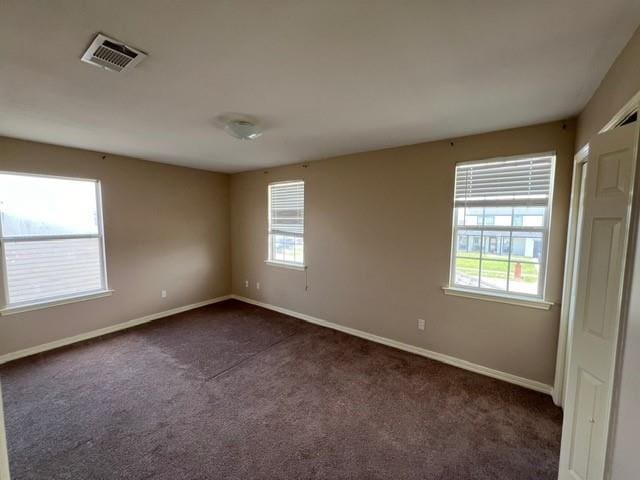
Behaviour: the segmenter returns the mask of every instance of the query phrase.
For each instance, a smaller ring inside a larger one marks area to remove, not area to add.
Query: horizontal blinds
[[[538,205],[547,205],[551,189],[554,160],[554,155],[504,160],[491,160],[484,162],[459,163],[456,167],[455,192],[455,206],[471,206],[509,204]]]
[[[6,265],[8,298],[9,304],[17,304],[101,290],[104,286],[103,282],[101,256],[101,238],[88,238],[8,242],[4,244]]]
[[[304,230],[304,181],[290,182],[269,185],[270,205],[270,233],[293,236],[303,236]]]

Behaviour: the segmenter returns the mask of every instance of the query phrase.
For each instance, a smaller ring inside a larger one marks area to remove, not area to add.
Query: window
[[[544,291],[546,258],[555,156],[549,154],[463,163],[456,165],[450,286],[460,288],[512,296],[542,298]]]
[[[270,184],[268,188],[269,205],[268,210],[268,262],[304,267],[304,181],[290,181]]]
[[[28,305],[47,303],[104,292],[107,288],[104,255],[99,182],[92,180],[84,180],[0,172],[0,243],[2,262],[5,311]]]

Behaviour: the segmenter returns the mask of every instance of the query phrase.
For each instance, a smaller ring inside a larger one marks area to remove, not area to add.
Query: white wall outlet
[[[417,322],[417,328],[420,330],[425,330],[426,322],[424,319],[418,319]]]
[[[257,290],[260,290],[260,282],[256,282],[256,286]]]
[[[161,293],[161,298],[166,298],[167,296],[167,292],[166,290],[162,290]]]
[[[249,288],[249,281],[247,280],[245,280],[245,288]]]

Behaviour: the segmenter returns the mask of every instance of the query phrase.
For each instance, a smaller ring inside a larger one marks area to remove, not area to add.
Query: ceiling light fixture
[[[233,137],[244,140],[252,140],[257,138],[263,134],[261,127],[253,121],[243,118],[237,118],[235,119],[231,119],[226,122],[224,126],[224,130]]]

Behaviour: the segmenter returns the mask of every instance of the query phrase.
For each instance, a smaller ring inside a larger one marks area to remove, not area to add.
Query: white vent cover
[[[81,61],[113,71],[122,72],[132,68],[146,58],[147,54],[137,49],[124,44],[124,43],[106,36],[102,34],[98,34],[82,57]]]

